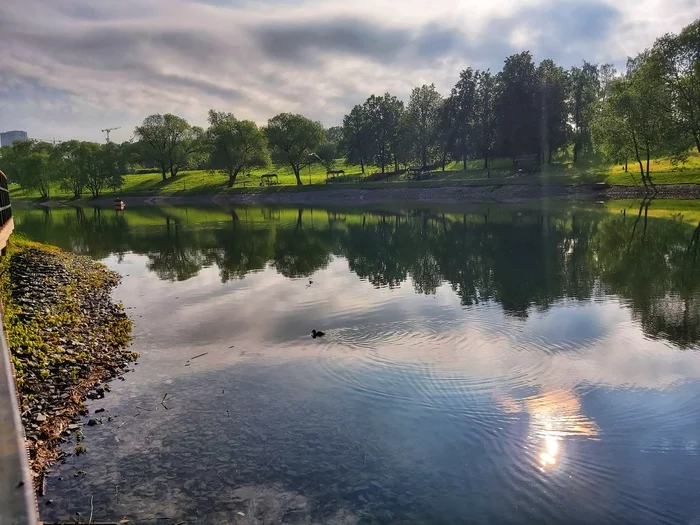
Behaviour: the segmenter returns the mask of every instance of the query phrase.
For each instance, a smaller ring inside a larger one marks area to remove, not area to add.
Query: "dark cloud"
[[[299,22],[266,24],[257,26],[251,30],[253,37],[258,41],[261,48],[272,58],[282,62],[313,63],[321,56],[337,54],[356,56],[387,64],[398,60],[407,63],[438,58],[465,46],[460,33],[453,28],[430,22],[421,27],[400,28],[349,17],[337,17],[329,19]]]
[[[526,49],[533,52],[537,59],[552,58],[566,67],[578,63],[583,59],[595,60],[590,51],[622,21],[622,13],[614,7],[601,1],[571,1],[556,4],[524,7],[509,16],[496,19],[489,24],[487,35],[501,35],[501,38],[488,37],[477,45],[475,51],[482,54],[497,48],[503,57]],[[518,30],[531,31],[532,35],[525,46],[517,46],[503,38]]]

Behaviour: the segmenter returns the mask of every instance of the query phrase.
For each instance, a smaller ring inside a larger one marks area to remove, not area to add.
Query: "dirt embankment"
[[[19,396],[21,414],[30,461],[36,484],[40,488],[43,471],[51,462],[61,457],[61,444],[69,433],[75,431],[80,442],[80,418],[88,413],[83,404],[86,398],[102,397],[109,388],[104,382],[124,373],[128,363],[137,356],[127,349],[131,331],[131,323],[121,306],[111,301],[110,290],[119,283],[119,275],[90,259],[33,243],[20,242],[11,246],[1,279],[5,323]],[[79,443],[74,452],[79,453],[85,450]]]
[[[247,193],[229,193],[202,195],[142,196],[123,196],[128,206],[204,204],[289,205],[344,205],[353,206],[402,203],[409,204],[434,203],[517,203],[546,198],[602,200],[625,198],[640,198],[645,196],[644,187],[584,184],[580,185],[560,185],[511,184],[467,185],[440,187],[407,187],[349,188],[335,187],[298,191],[278,191]],[[658,185],[655,198],[700,199],[700,184],[679,184],[675,185]],[[102,207],[112,207],[114,202],[110,197],[83,202]],[[77,204],[82,201],[63,202],[52,201],[43,205]]]

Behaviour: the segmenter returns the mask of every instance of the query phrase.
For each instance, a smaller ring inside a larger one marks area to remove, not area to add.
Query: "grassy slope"
[[[450,186],[458,184],[571,184],[601,182],[617,185],[633,185],[639,181],[638,165],[630,163],[627,174],[621,166],[574,167],[570,164],[556,164],[545,166],[540,175],[513,175],[509,159],[497,159],[489,172],[483,169],[481,161],[470,162],[466,171],[462,169],[461,163],[451,163],[444,172],[439,172],[429,179],[422,181],[407,180],[405,175],[393,177],[388,181],[358,183],[361,173],[359,166],[345,166],[346,178],[343,184],[334,184],[329,187],[350,188],[379,188],[398,183],[407,186],[427,187],[434,186]],[[244,192],[307,191],[327,188],[325,170],[321,165],[304,170],[302,178],[303,186],[297,188],[295,177],[289,167],[279,167],[274,169],[279,178],[280,185],[261,188],[259,184],[259,176],[272,170],[256,170],[248,176],[241,175],[233,188],[226,188],[226,176],[204,170],[186,171],[175,178],[162,181],[160,174],[127,175],[122,189],[118,192],[106,191],[105,196],[126,195],[187,195]],[[676,167],[666,158],[652,160],[651,170],[654,183],[661,184],[700,183],[700,154],[693,152],[685,165]],[[15,185],[11,185],[11,197],[15,199],[38,198],[38,192],[24,190]],[[71,198],[70,194],[56,185],[51,193],[53,198]],[[83,196],[89,198],[89,192]]]

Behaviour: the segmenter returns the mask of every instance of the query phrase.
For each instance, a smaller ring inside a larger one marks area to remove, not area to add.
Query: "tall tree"
[[[468,157],[475,152],[475,142],[477,90],[480,72],[468,67],[460,73],[460,78],[452,90],[449,101],[443,109],[442,127],[444,136],[451,154],[456,159],[461,159],[465,171]]]
[[[51,162],[56,170],[61,189],[70,191],[75,199],[80,198],[82,196],[86,183],[85,173],[81,170],[78,161],[78,150],[80,146],[80,141],[73,140],[63,142],[55,147],[53,154],[51,156]]]
[[[670,34],[665,35],[656,41],[652,50],[652,57],[660,69],[672,96],[673,114],[680,131],[690,135],[698,152],[700,152],[700,18],[684,28],[678,35]]]
[[[496,113],[495,104],[497,96],[497,85],[495,77],[487,70],[477,74],[477,85],[475,99],[475,125],[474,134],[475,138],[476,154],[484,159],[484,169],[489,169],[489,161],[493,154],[497,139],[497,135],[498,131],[497,126],[498,122]]]
[[[297,180],[297,185],[302,185],[300,174],[302,168],[313,162],[310,157],[324,140],[324,131],[322,125],[301,115],[288,113],[281,113],[268,121],[268,125],[265,131],[272,151],[273,158],[280,162],[290,165]]]
[[[196,168],[203,162],[206,156],[206,139],[204,130],[200,127],[196,126],[189,126],[180,136],[169,154],[169,170],[172,179],[182,170]]]
[[[540,152],[540,114],[538,100],[538,82],[535,65],[530,52],[526,51],[506,58],[503,69],[498,75],[499,95],[496,104],[496,110],[498,117],[498,134],[501,142],[500,146],[503,154],[513,159],[520,155]]]
[[[265,167],[269,162],[269,154],[266,137],[254,122],[246,120],[239,120],[231,113],[216,112],[212,108],[209,112],[209,119],[210,126],[207,132],[207,139],[210,145],[209,164],[212,169],[223,172],[228,176],[227,186],[232,188],[235,183],[237,176],[243,171],[259,167]]]
[[[342,132],[342,139],[340,143],[340,149],[345,155],[347,162],[353,164],[360,164],[362,173],[365,174],[365,164],[370,160],[373,143],[370,125],[364,105],[355,105],[349,114],[345,115],[343,119]]]
[[[571,84],[571,93],[570,98],[573,134],[573,159],[574,163],[578,162],[582,155],[591,152],[592,144],[590,132],[590,123],[593,116],[593,105],[597,99],[600,88],[597,66],[584,61],[582,67],[573,67],[570,72]]]
[[[171,177],[176,175],[191,148],[196,145],[191,128],[185,119],[172,114],[154,114],[145,118],[141,126],[135,127],[135,135],[144,145],[143,152],[146,156],[145,161],[152,162],[158,166],[161,172],[163,181],[167,179],[167,173],[171,171]],[[176,166],[173,171],[174,161]]]
[[[645,187],[655,189],[650,172],[650,158],[667,153],[672,146],[673,136],[668,130],[672,129],[670,106],[671,96],[648,53],[644,52],[634,59],[628,59],[627,76],[612,81],[609,88],[609,93],[597,118],[605,120],[594,127],[602,134],[604,143],[612,144],[618,151],[630,151],[639,165],[641,180]],[[616,133],[618,137],[609,137]]]
[[[568,107],[567,103],[568,87],[568,79],[565,71],[551,60],[547,59],[541,62],[537,70],[537,74],[539,86],[539,101],[542,142],[545,147],[542,153],[547,163],[551,163],[553,153],[566,144],[568,136]]]
[[[370,152],[374,163],[379,167],[384,174],[386,165],[390,163],[394,155],[393,147],[396,143],[401,117],[404,110],[403,102],[396,97],[386,93],[382,96],[371,95],[363,105],[364,113],[368,122],[371,141]]]
[[[412,90],[407,108],[407,113],[410,132],[412,133],[415,152],[415,157],[421,162],[423,166],[427,165],[435,153],[437,147],[439,118],[439,114],[442,98],[433,84],[417,87]]]

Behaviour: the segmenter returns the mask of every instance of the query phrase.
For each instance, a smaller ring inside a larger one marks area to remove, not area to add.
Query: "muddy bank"
[[[123,374],[129,362],[136,357],[127,347],[131,331],[131,322],[118,304],[112,301],[110,291],[119,283],[119,275],[88,258],[67,253],[55,248],[20,241],[10,244],[8,258],[4,260],[1,280],[5,322],[19,396],[21,416],[32,470],[35,476],[35,484],[40,488],[43,471],[53,461],[61,457],[61,444],[72,431],[77,432],[78,442],[75,453],[85,451],[80,443],[80,418],[88,414],[83,405],[84,399],[102,397],[109,388],[105,381]],[[91,424],[100,423],[96,418]]]
[[[199,195],[144,196],[123,196],[127,206],[206,204],[233,204],[256,205],[264,204],[297,205],[349,205],[353,206],[402,203],[410,204],[431,203],[520,203],[544,198],[598,200],[644,197],[645,191],[643,187],[629,186],[611,186],[603,184],[561,185],[510,184],[466,185],[438,187],[401,187],[351,188],[327,187],[299,190],[294,189],[248,193],[230,193]],[[691,199],[700,198],[700,184],[678,184],[674,185],[657,185],[657,198]],[[113,207],[113,200],[110,196],[98,199],[71,201],[49,201],[40,204],[46,206],[86,204],[102,207]]]

